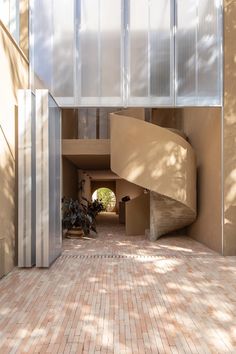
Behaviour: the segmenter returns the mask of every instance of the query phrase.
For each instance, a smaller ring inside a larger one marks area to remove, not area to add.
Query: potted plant
[[[81,202],[77,200],[73,200],[72,198],[65,198],[65,196],[62,200],[62,226],[63,230],[67,230],[66,235],[68,237],[80,237],[84,235],[88,235],[92,231],[96,232],[96,217],[99,212],[103,210],[102,203],[96,200],[90,203],[87,199],[83,198]]]

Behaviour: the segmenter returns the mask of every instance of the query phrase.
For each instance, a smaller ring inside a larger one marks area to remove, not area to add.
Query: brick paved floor
[[[117,220],[110,215],[109,225],[105,226],[101,217],[98,236],[87,239],[65,241],[63,254],[48,270],[38,269],[16,269],[0,282],[0,354],[11,353],[111,353],[117,354],[140,353],[236,353],[236,257],[224,258],[186,237],[166,237],[153,244],[142,237],[125,237],[123,227],[117,224]]]

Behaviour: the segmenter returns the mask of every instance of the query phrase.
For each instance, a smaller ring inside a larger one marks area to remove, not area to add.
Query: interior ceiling
[[[66,155],[65,157],[78,167],[79,169],[88,170],[110,170],[110,155]]]
[[[100,170],[92,171],[94,170],[90,170],[88,171],[84,171],[90,176],[91,180],[102,181],[108,181],[120,179],[120,177],[118,176],[110,170]]]

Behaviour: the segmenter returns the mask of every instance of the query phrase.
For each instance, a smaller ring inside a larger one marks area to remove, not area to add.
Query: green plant
[[[113,210],[115,206],[116,201],[114,193],[109,189],[107,188],[99,188],[97,191],[97,197],[102,204],[103,204],[104,210],[109,211]]]
[[[83,202],[79,202],[78,200],[74,200],[71,198],[65,198],[65,196],[62,200],[62,228],[68,230],[79,227],[83,230],[85,235],[89,234],[91,230],[96,232],[96,217],[99,212],[103,210],[103,206],[99,201],[89,202],[87,199],[83,198]]]

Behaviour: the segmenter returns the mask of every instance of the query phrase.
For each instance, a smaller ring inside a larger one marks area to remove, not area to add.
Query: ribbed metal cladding
[[[220,0],[176,0],[176,35],[175,39],[176,47],[175,55],[176,61],[176,99],[177,105],[190,105],[197,106],[220,105],[222,100],[221,89],[222,82],[221,81],[222,60],[221,55],[222,31],[222,6]]]
[[[47,90],[36,90],[36,267],[49,267],[52,262],[60,255],[62,243],[61,224],[61,112],[54,100],[49,94]]]
[[[33,69],[38,75],[63,107],[122,107],[195,106],[221,106],[222,64],[222,0],[73,0],[32,0],[32,26],[31,30],[34,40],[32,49]]]
[[[35,97],[30,90],[19,90],[18,95],[18,267],[32,267],[35,263],[35,214],[36,201],[35,198]]]

